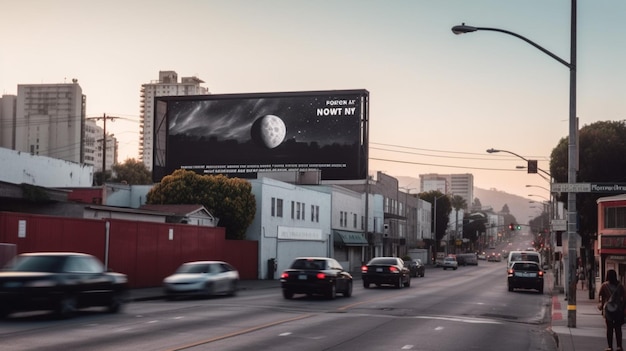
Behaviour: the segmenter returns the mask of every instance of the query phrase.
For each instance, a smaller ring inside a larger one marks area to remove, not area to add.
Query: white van
[[[507,263],[507,270],[511,266],[512,262],[519,261],[533,261],[538,263],[541,268],[543,265],[540,253],[535,251],[511,251],[508,256]]]

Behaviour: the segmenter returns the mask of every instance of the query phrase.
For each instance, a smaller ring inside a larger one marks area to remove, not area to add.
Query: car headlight
[[[45,287],[52,287],[56,285],[56,282],[52,280],[36,280],[32,281],[28,281],[24,283],[24,287],[42,288]]]

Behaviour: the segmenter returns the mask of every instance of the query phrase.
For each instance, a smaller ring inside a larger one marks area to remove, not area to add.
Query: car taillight
[[[541,278],[544,274],[544,272],[543,271],[539,271],[538,274]]]
[[[508,269],[508,274],[512,274],[510,275],[514,274],[514,270],[512,269]]]
[[[287,272],[283,272],[280,277],[281,279],[285,279],[289,277],[289,274]]]
[[[320,273],[322,272],[318,273],[317,273],[316,277],[318,278],[316,279],[324,279],[326,278],[326,274],[324,273]]]
[[[398,268],[394,266],[390,266],[389,269],[390,272],[399,272]]]
[[[368,269],[368,267],[366,266],[362,266],[361,269],[362,273],[367,273]]]

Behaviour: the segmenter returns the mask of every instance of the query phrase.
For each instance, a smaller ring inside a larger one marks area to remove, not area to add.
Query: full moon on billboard
[[[251,137],[254,142],[269,149],[275,148],[283,142],[286,134],[286,127],[284,122],[280,117],[273,115],[266,115],[256,119],[252,125],[251,130]]]

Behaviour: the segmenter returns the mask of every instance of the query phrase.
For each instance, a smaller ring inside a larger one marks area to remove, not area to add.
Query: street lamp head
[[[489,148],[491,149],[487,149],[486,152],[489,153],[496,153],[502,151],[500,150],[492,148]]]
[[[462,23],[462,25],[458,25],[451,28],[452,32],[457,35],[462,34],[473,32],[477,31],[477,28],[472,26],[468,26],[464,24],[466,23]]]

